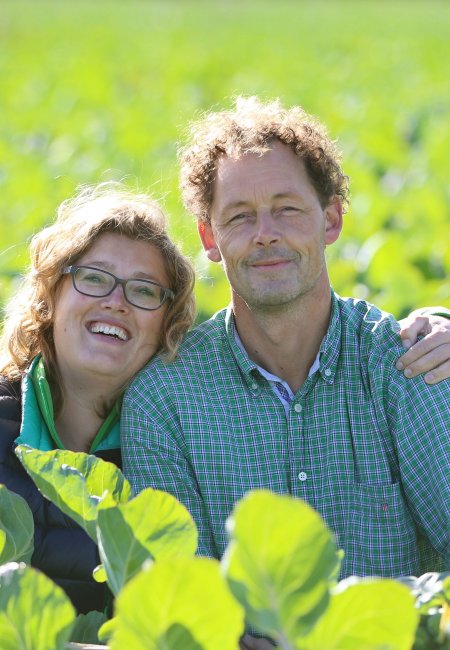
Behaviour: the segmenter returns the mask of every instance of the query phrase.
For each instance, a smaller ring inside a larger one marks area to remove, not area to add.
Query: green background
[[[352,201],[340,242],[327,249],[332,283],[340,294],[366,298],[399,316],[418,306],[447,303],[450,295],[450,82],[450,3],[433,1],[369,2],[236,1],[206,2],[101,1],[4,2],[0,6],[0,304],[14,289],[18,274],[27,264],[27,244],[32,234],[54,217],[58,203],[74,193],[77,185],[115,179],[149,192],[162,201],[170,217],[170,232],[195,262],[200,277],[196,286],[201,319],[229,302],[228,289],[219,266],[208,264],[200,248],[193,218],[184,213],[178,192],[176,150],[187,122],[211,106],[228,106],[233,94],[258,94],[268,99],[279,96],[285,104],[299,104],[325,122],[343,151],[344,169],[351,178]]]

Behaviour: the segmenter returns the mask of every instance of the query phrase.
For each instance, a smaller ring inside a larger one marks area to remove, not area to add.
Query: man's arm
[[[418,377],[407,382],[402,375],[391,372],[390,380],[383,387],[384,399],[384,410],[397,453],[400,483],[411,513],[417,525],[434,548],[444,559],[446,568],[450,568],[450,403],[449,398],[450,380],[445,381],[433,386],[424,384]]]
[[[434,384],[450,377],[450,311],[442,307],[431,307],[433,308],[420,309],[413,312],[405,319],[400,321],[401,327],[400,333],[404,347],[409,350],[400,357],[396,364],[396,368],[403,371],[407,378],[413,378],[420,374],[426,373],[424,379],[427,384]],[[417,340],[421,335],[425,338]]]
[[[195,475],[187,457],[177,444],[177,432],[174,431],[175,423],[163,418],[161,411],[150,398],[145,405],[139,403],[142,398],[137,398],[132,386],[124,397],[121,420],[121,442],[124,473],[136,494],[145,488],[150,487],[170,493],[178,499],[189,511],[197,526],[199,537],[197,553],[204,556],[218,557],[202,498],[199,493]],[[142,393],[143,384],[141,380],[139,386]]]

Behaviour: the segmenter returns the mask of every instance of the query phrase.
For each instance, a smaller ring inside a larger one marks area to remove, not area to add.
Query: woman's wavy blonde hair
[[[94,243],[102,233],[116,233],[137,240],[148,242],[160,250],[163,256],[170,287],[174,293],[174,299],[168,302],[161,335],[160,350],[165,354],[167,361],[173,360],[183,336],[192,324],[195,316],[195,303],[193,293],[195,275],[191,263],[178,249],[167,234],[165,217],[158,203],[146,194],[132,192],[119,183],[104,183],[99,185],[83,187],[75,197],[60,204],[55,222],[34,236],[30,244],[31,265],[19,291],[12,299],[7,307],[2,336],[0,342],[0,374],[12,381],[20,379],[35,356],[40,352],[43,357],[55,402],[61,404],[62,396],[53,338],[53,327],[56,300],[64,268],[75,263]]]

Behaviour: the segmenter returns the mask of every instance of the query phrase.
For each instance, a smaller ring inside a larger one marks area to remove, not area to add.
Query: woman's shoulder
[[[11,380],[4,375],[0,375],[0,397],[7,396],[18,398],[20,398],[21,390],[21,382],[19,379],[15,380]]]
[[[21,417],[21,381],[12,381],[0,375],[0,418],[7,420],[20,421]]]

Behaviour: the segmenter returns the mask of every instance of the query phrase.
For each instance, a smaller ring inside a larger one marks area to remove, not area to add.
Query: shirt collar
[[[322,342],[317,356],[310,370],[309,376],[311,376],[317,369],[325,383],[331,384],[334,382],[341,345],[341,323],[338,297],[332,289],[331,292],[331,314],[330,321],[327,332]],[[249,357],[242,345],[239,345],[240,339],[236,328],[234,316],[231,305],[226,309],[225,318],[225,328],[228,342],[235,360],[241,371],[245,381],[251,389],[255,389],[255,373],[260,373],[264,375],[267,371],[261,372],[262,369],[254,362]]]
[[[256,368],[262,376],[266,378],[270,382],[277,382],[281,383],[290,389],[284,380],[277,376],[271,373],[261,366],[255,363]],[[320,350],[308,372],[308,377],[313,375],[315,371],[319,369],[320,363]],[[235,340],[238,346],[244,354],[247,354],[245,350],[244,346],[236,328],[235,329]]]
[[[246,383],[250,391],[254,392],[258,392],[259,388],[255,381],[255,377],[258,372],[258,367],[256,363],[251,360],[245,350],[240,348],[236,341],[236,335],[237,333],[234,316],[231,305],[227,307],[225,315],[225,328],[227,340],[232,353]]]
[[[339,296],[331,289],[331,311],[330,322],[327,331],[320,348],[320,366],[319,371],[323,380],[330,385],[334,382],[341,350],[341,343],[342,329],[341,316],[339,302]]]

